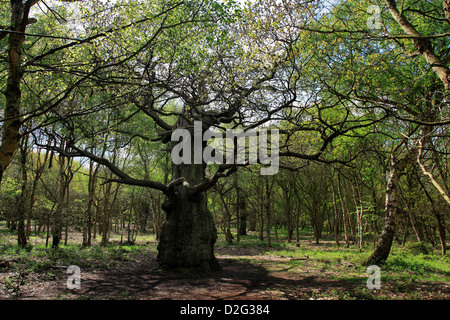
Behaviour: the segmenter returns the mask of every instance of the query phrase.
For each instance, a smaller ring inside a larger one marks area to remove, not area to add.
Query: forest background
[[[380,296],[392,298],[394,288],[403,287],[408,298],[420,286],[427,295],[448,298],[449,265],[446,234],[449,230],[449,78],[450,5],[448,1],[255,1],[243,4],[232,1],[195,0],[189,1],[44,1],[0,0],[0,103],[1,109],[0,190],[1,233],[0,262],[4,294],[19,296],[26,272],[47,272],[55,265],[83,264],[90,268],[104,268],[113,261],[150,254],[164,269],[213,271],[221,269],[220,262],[236,248],[251,253],[253,258],[269,255],[302,271],[310,258],[323,269],[323,262],[336,261],[340,267],[380,265],[398,282]],[[254,165],[207,164],[173,165],[171,133],[178,128],[191,128],[193,121],[201,121],[206,129],[280,129],[280,170],[275,176],[260,175],[262,163]],[[376,298],[376,294],[358,291],[354,296]],[[415,276],[409,281],[401,277],[411,271]],[[344,297],[330,289],[325,295]]]

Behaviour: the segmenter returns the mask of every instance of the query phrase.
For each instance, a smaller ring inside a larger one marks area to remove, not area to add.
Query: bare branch
[[[49,148],[63,155],[68,158],[81,157],[86,157],[92,160],[97,163],[102,165],[106,167],[114,174],[119,178],[117,179],[110,179],[106,182],[115,182],[123,184],[147,187],[161,191],[167,193],[168,189],[166,185],[162,183],[149,180],[136,179],[131,177],[123,171],[110,161],[102,157],[100,157],[92,153],[77,147],[72,144],[70,146],[71,149],[75,150],[75,152],[68,152],[60,147],[40,144],[35,137],[35,144],[45,149]]]

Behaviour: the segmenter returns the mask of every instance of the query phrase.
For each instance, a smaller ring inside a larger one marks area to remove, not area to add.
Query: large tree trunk
[[[191,147],[191,163],[172,164],[172,181],[183,179],[183,183],[175,184],[169,188],[166,200],[161,207],[166,213],[166,219],[161,230],[157,259],[161,267],[167,269],[175,269],[210,272],[220,270],[220,266],[214,254],[214,247],[217,237],[217,232],[212,215],[207,207],[207,198],[206,191],[194,191],[188,186],[194,186],[204,182],[206,165],[203,161],[195,163],[195,152],[203,152],[204,142],[199,146]],[[179,127],[187,127],[186,123],[180,118]],[[171,148],[175,146],[174,141]],[[183,153],[188,151],[183,149]]]
[[[166,220],[162,228],[158,248],[158,260],[161,267],[171,269],[191,269],[208,272],[220,270],[220,266],[214,255],[214,247],[217,237],[217,232],[212,216],[207,207],[207,199],[206,192],[193,193],[189,188],[182,184],[178,184],[169,195],[162,207],[167,215]],[[190,185],[194,185],[200,183],[203,177],[205,166],[202,164],[182,164],[173,166],[173,178],[184,177]]]
[[[20,1],[15,0],[11,2],[11,30],[16,32],[9,34],[8,49],[8,76],[5,94],[6,101],[3,118],[4,119],[1,132],[0,157],[0,184],[4,173],[9,165],[14,154],[18,148],[20,140],[20,135],[21,121],[20,117],[21,97],[21,83],[24,72],[22,65],[22,48],[25,37],[24,33],[28,22],[28,14],[34,2],[30,0],[24,4]]]

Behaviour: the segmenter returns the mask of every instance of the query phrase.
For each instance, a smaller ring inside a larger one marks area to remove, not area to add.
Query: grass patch
[[[10,261],[9,266],[6,268],[9,272],[18,269],[30,272],[39,272],[59,267],[66,267],[70,265],[77,265],[81,268],[86,269],[110,269],[125,261],[132,261],[141,255],[149,252],[148,246],[139,245],[129,246],[121,246],[117,245],[105,246],[95,246],[84,248],[78,245],[61,245],[58,249],[48,248],[42,245],[28,246],[25,248],[21,248],[16,245],[6,244],[0,244],[0,260],[5,261]],[[4,267],[2,271],[6,271]]]
[[[383,269],[390,273],[395,274],[406,273],[414,278],[429,281],[444,281],[449,282],[450,276],[450,259],[448,255],[444,256],[433,253],[429,254],[419,253],[421,254],[411,254],[407,248],[401,248],[393,251],[383,267]]]
[[[301,277],[313,276],[319,278],[344,284],[347,290],[329,289],[312,290],[309,294],[310,299],[343,299],[347,300],[384,299],[424,299],[432,292],[437,296],[446,297],[445,293],[440,290],[450,283],[450,260],[449,255],[443,256],[439,253],[439,248],[433,248],[430,244],[414,243],[409,243],[402,247],[394,243],[389,257],[386,263],[381,266],[381,290],[371,290],[367,288],[366,282],[370,275],[366,271],[368,267],[363,265],[374,249],[373,244],[368,244],[361,250],[355,245],[337,247],[333,240],[326,241],[316,244],[309,240],[303,239],[297,248],[296,243],[289,243],[273,240],[272,245],[269,249],[266,242],[258,240],[257,235],[242,236],[239,242],[235,241],[231,244],[226,243],[224,239],[219,237],[218,247],[235,249],[226,252],[240,260],[239,249],[250,254],[245,259],[248,263],[257,264],[265,268],[269,273],[284,270],[288,272],[296,272]],[[250,250],[250,248],[259,248],[259,250]],[[264,256],[270,258],[265,260]]]

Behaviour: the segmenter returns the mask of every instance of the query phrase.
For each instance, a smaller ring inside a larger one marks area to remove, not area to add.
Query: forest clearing
[[[120,245],[118,235],[114,236],[107,247],[96,245],[91,248],[79,248],[74,238],[56,252],[42,245],[45,237],[32,239],[36,244],[26,250],[16,247],[12,238],[8,245],[3,238],[0,249],[0,299],[53,300],[288,300],[450,300],[450,279],[449,256],[442,257],[430,248],[394,246],[391,261],[381,269],[381,289],[368,289],[366,283],[369,275],[362,263],[370,252],[370,245],[361,253],[355,244],[347,248],[337,248],[331,238],[317,244],[307,239],[312,236],[305,232],[298,248],[295,243],[287,244],[281,235],[278,241],[274,240],[273,247],[269,248],[255,236],[249,235],[231,245],[221,236],[216,246],[216,255],[223,270],[213,273],[167,272],[160,269],[156,260],[156,245],[153,234],[140,235],[134,245]],[[79,265],[81,270],[81,289],[68,289],[66,283],[69,276],[66,271],[69,265]],[[0,229],[4,235],[5,228]],[[81,236],[75,233],[73,237]]]

